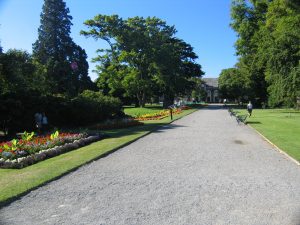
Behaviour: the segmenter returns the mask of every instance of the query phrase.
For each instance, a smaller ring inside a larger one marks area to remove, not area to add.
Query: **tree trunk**
[[[172,95],[164,94],[163,107],[164,109],[165,107],[165,109],[174,104],[174,96]]]
[[[141,91],[142,92],[137,93],[137,98],[139,103],[139,107],[143,108],[144,106],[145,108],[145,92]]]

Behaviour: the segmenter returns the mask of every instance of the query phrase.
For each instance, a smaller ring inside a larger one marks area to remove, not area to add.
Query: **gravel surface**
[[[230,117],[227,111],[215,106],[210,106],[183,118],[133,143],[106,157],[84,166],[77,170],[32,192],[0,210],[0,224],[15,225],[45,225],[49,224],[92,225],[126,224],[131,225],[151,224],[155,225],[200,224],[276,225],[300,225],[300,167],[278,152],[251,129],[244,125],[238,125],[234,118]]]

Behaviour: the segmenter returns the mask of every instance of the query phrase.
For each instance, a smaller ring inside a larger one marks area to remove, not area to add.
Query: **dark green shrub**
[[[37,112],[45,112],[51,127],[62,127],[66,126],[70,127],[87,125],[107,119],[121,112],[121,103],[119,99],[105,96],[98,92],[86,91],[73,99],[69,99],[62,96],[49,96],[51,95],[42,96],[38,93],[32,92],[16,93],[12,93],[0,96],[0,130],[4,130],[5,125],[11,134],[26,130],[28,131],[35,130],[34,114]]]
[[[105,96],[101,93],[88,90],[82,93],[77,97],[72,100],[72,106],[73,108],[71,118],[72,116],[72,124],[81,125],[89,124],[94,122],[101,121],[110,117],[120,112],[121,110],[121,103],[119,99],[113,97]]]

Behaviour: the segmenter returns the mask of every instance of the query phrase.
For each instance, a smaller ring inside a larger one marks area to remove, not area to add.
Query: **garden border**
[[[271,141],[267,138],[261,133],[249,124],[244,124],[246,125],[252,129],[258,134],[262,137],[261,138],[267,142],[274,147],[276,151],[282,154],[288,159],[292,161],[297,165],[300,166],[300,162],[295,159],[288,154],[284,151],[281,149]]]
[[[300,166],[300,162],[295,159],[288,154],[284,151],[281,149],[270,140],[267,138],[261,133],[256,129],[246,122],[244,122],[244,126],[245,125],[249,127],[253,130],[258,134],[259,134],[261,138],[267,142],[272,146],[274,147],[276,151],[282,154],[288,159],[292,161],[297,165]],[[239,120],[239,119],[235,113],[234,114],[231,108],[230,110],[228,110],[230,114],[230,116],[233,116],[237,119],[235,120]]]
[[[102,140],[106,136],[102,135],[98,134],[99,135],[91,135],[74,141],[70,143],[66,143],[62,145],[47,149],[39,151],[34,154],[19,158],[12,160],[8,160],[0,159],[0,168],[7,169],[21,169],[39,162],[62,154],[70,151],[75,150],[90,144],[94,142]]]

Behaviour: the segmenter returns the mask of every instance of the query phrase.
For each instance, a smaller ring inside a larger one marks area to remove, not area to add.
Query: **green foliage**
[[[108,96],[104,96],[101,92],[97,92],[86,90],[77,97],[72,100],[72,111],[71,120],[73,125],[80,125],[89,124],[95,122],[99,122],[111,117],[120,113],[121,109],[121,101],[116,98]]]
[[[154,17],[135,17],[125,20],[116,15],[109,16],[103,15],[96,15],[93,20],[86,20],[85,25],[90,29],[87,31],[81,31],[82,34],[88,37],[105,40],[110,46],[110,50],[98,50],[99,56],[93,60],[100,63],[97,69],[99,76],[97,83],[98,87],[104,92],[113,96],[124,97],[133,97],[137,98],[140,106],[144,106],[146,101],[157,94],[164,95],[166,100],[168,99],[172,100],[174,96],[184,92],[190,88],[193,83],[188,80],[192,77],[202,75],[201,67],[194,61],[197,57],[190,45],[174,37],[176,31],[173,26],[168,26],[165,21]]]
[[[59,136],[59,131],[58,130],[56,131],[50,135],[50,140],[53,140],[58,138]]]
[[[231,25],[238,35],[238,39],[236,43],[237,53],[240,57],[236,67],[242,75],[247,77],[250,81],[250,87],[248,95],[250,98],[259,102],[266,102],[268,97],[269,106],[279,106],[283,105],[290,106],[295,106],[299,88],[299,74],[300,30],[297,28],[300,27],[300,6],[299,1],[283,0],[263,0],[257,1],[253,0],[249,1],[243,0],[233,0],[231,10],[232,21]]]
[[[268,90],[270,95],[269,104],[272,106],[278,106],[282,105],[291,106],[296,106],[296,99],[300,88],[299,83],[300,75],[299,71],[300,49],[300,30],[295,28],[300,27],[300,4],[295,2],[279,0],[275,0],[270,6],[267,15],[266,26],[263,31],[266,35],[269,47],[267,51],[264,52],[266,59],[266,79],[269,85]],[[266,47],[263,42],[261,48],[261,49]]]
[[[30,54],[25,51],[19,50],[11,49],[6,52],[0,55],[0,60],[1,64],[0,71],[0,94],[15,92],[37,90],[41,90],[43,86],[43,79],[39,79],[40,77],[35,73],[36,69],[34,63]],[[39,81],[40,87],[38,84]]]
[[[69,14],[69,10],[66,6],[66,3],[62,0],[44,0],[43,10],[41,14],[41,24],[38,33],[38,40],[33,45],[33,57],[38,63],[44,66],[43,74],[46,78],[53,93],[64,93],[73,96],[87,88],[92,88],[92,83],[88,75],[88,69],[87,56],[84,50],[79,46],[74,43],[70,35],[72,22],[71,24],[72,17]]]
[[[207,97],[207,93],[204,88],[203,85],[203,81],[201,79],[197,78],[192,78],[193,83],[194,81],[194,86],[191,93],[192,98],[193,98],[197,101],[205,101],[206,97]]]
[[[295,159],[300,162],[300,143],[298,140],[297,142],[300,131],[300,111],[291,109],[255,109],[251,117],[246,119],[248,124],[249,124],[261,133],[276,145]],[[242,116],[247,114],[246,110],[239,111],[235,110],[238,114],[238,115]]]
[[[25,131],[21,136],[21,139],[25,141],[31,141],[33,138],[35,134],[34,132],[29,133]]]
[[[148,105],[143,108],[135,107],[125,107],[124,109],[124,113],[127,115],[134,117],[138,117],[145,114],[151,114],[159,112],[163,110],[163,107],[158,105],[150,106]]]
[[[55,127],[60,127],[65,126],[72,127],[80,125],[88,125],[95,122],[100,122],[120,113],[121,109],[121,101],[115,98],[104,96],[100,92],[86,91],[72,99],[61,96],[43,95],[42,97],[39,93],[29,92],[23,92],[11,94],[0,95],[0,124],[3,120],[7,121],[7,128],[11,134],[25,130],[34,130],[35,128],[34,114],[37,112],[45,112],[48,118],[50,126]]]
[[[195,61],[198,57],[194,52],[192,47],[188,44],[182,40],[175,38],[170,38],[167,42],[163,43],[158,50],[156,61],[158,72],[155,77],[156,81],[159,85],[161,91],[164,95],[165,100],[164,105],[165,108],[173,104],[175,96],[189,94],[196,84],[194,77],[198,79],[205,73],[203,73],[199,64],[195,63]]]
[[[227,69],[223,69],[218,80],[219,86],[220,91],[223,98],[224,98],[241,101],[246,99],[249,92],[249,84],[250,82],[247,77],[240,73],[240,71],[236,68],[231,68]]]

